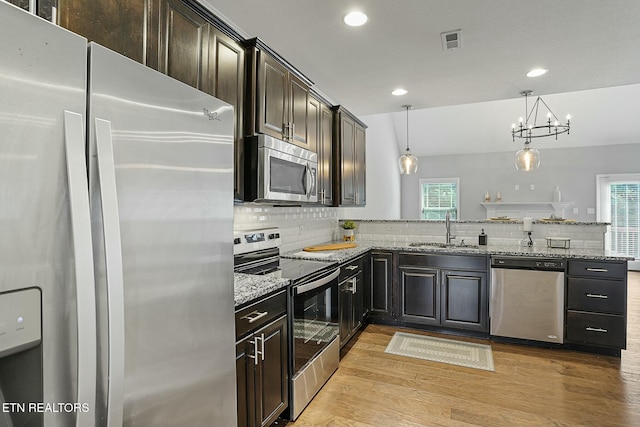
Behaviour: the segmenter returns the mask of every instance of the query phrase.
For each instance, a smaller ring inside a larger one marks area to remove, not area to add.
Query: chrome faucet
[[[446,244],[449,245],[451,244],[451,240],[455,239],[457,237],[451,235],[451,228],[450,211],[448,210],[447,209],[445,218],[446,234]]]

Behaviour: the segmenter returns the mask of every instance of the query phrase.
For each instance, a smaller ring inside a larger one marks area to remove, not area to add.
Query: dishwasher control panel
[[[525,257],[515,256],[513,257],[493,257],[491,260],[491,268],[498,268],[525,269],[534,270],[561,271],[565,271],[565,260],[560,258],[545,258]]]

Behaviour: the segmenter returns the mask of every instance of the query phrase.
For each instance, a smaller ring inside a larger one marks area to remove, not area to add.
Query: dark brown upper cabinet
[[[335,116],[334,133],[334,145],[335,149],[334,162],[335,179],[334,184],[334,196],[340,206],[366,206],[366,126],[347,110],[340,106],[333,107]]]
[[[107,0],[96,1],[92,0],[58,0],[57,24],[88,39],[141,63],[146,63],[145,39],[147,29],[145,25],[146,19],[152,12],[152,0],[129,0],[125,1]]]
[[[309,89],[312,83],[258,39],[252,39],[247,42],[248,49],[247,53],[249,57],[247,71],[248,95],[246,121],[246,131],[248,135],[265,134],[287,141],[312,151],[317,148],[310,142],[307,119],[308,115]]]
[[[320,98],[319,96],[312,93],[309,98],[307,124],[308,138],[310,147],[316,147],[316,151],[318,155],[317,185],[318,193],[318,203],[329,206],[334,205],[333,192],[333,113],[328,103]]]

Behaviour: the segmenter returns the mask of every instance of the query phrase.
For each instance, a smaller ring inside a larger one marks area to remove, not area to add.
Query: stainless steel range
[[[290,380],[289,419],[295,420],[338,367],[339,358],[338,285],[339,269],[336,262],[329,262],[281,258],[279,248],[281,242],[280,231],[276,228],[258,230],[236,231],[234,235],[234,257],[235,271],[250,274],[264,274],[289,279],[291,284],[288,290],[288,307],[289,337],[289,376]]]

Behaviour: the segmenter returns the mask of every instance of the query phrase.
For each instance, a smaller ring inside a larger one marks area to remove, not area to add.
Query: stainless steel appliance
[[[340,270],[335,262],[329,262],[283,258],[279,256],[280,232],[276,229],[237,231],[234,237],[235,271],[251,274],[265,274],[288,279],[292,282],[288,290],[289,344],[289,362],[290,384],[289,415],[292,420],[296,419],[338,367],[340,346],[339,340],[338,307],[338,282]]]
[[[263,134],[258,136],[245,139],[245,148],[246,170],[251,172],[252,176],[246,180],[245,198],[252,201],[309,202],[318,202],[317,187],[317,154],[293,144]]]
[[[290,388],[292,395],[290,402],[290,408],[291,419],[295,420],[330,377],[338,368],[340,348],[339,335],[338,286],[339,268],[334,267],[309,277],[305,277],[294,281],[290,289],[290,301],[289,306],[292,349],[291,359],[292,363]]]
[[[491,261],[490,332],[492,336],[514,338],[553,343],[563,343],[564,335],[564,278],[565,262],[561,259],[514,257],[495,257]]]
[[[33,289],[40,293],[41,337],[0,360],[0,398],[15,403],[41,403],[57,410],[36,411],[36,418],[27,420],[20,406],[2,414],[0,425],[53,426],[235,426],[235,384],[232,246],[233,111],[229,105],[99,46],[69,32],[0,1],[0,91],[3,100],[0,107],[0,295],[7,296]],[[14,320],[25,324],[35,322],[38,303],[28,303]],[[12,375],[23,377],[19,390]]]

